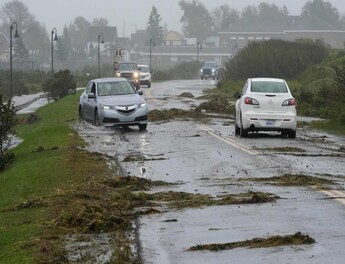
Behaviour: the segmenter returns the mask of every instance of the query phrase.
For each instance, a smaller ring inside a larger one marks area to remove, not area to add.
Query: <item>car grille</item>
[[[129,79],[132,79],[133,77],[133,73],[121,73],[121,77]]]
[[[211,71],[212,73],[211,69],[203,69],[203,74],[206,75],[211,75]]]
[[[128,115],[136,111],[137,107],[134,105],[129,105],[127,106],[118,106],[117,105],[116,110],[120,113]]]
[[[118,123],[119,121],[119,119],[113,118],[104,118],[103,121],[103,123]]]

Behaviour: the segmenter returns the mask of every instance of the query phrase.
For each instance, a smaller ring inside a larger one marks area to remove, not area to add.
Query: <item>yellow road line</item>
[[[146,97],[157,104],[158,105],[163,105],[163,103],[161,101],[154,98],[151,93],[152,89],[150,88],[151,89],[147,89],[145,92]]]
[[[198,124],[197,126],[212,136],[226,143],[251,155],[256,155],[259,153],[255,151],[249,149],[243,145],[233,140],[228,138],[224,138],[218,135],[210,128],[202,124]]]

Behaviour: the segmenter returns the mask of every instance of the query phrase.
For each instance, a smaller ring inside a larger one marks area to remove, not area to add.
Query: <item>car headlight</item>
[[[139,76],[138,72],[136,72],[132,75],[136,78],[140,77]]]
[[[212,73],[216,72],[215,71],[215,69],[212,69]]]
[[[200,70],[201,74],[203,71],[201,68]]]
[[[108,110],[112,109],[112,106],[100,104],[100,108],[104,110]]]
[[[146,102],[139,104],[139,108],[145,107],[146,106]]]
[[[121,77],[121,73],[119,72],[117,72],[116,75],[116,77]]]

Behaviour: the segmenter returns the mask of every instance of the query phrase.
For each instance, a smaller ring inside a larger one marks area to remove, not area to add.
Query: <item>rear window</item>
[[[263,93],[287,93],[288,91],[288,90],[284,82],[279,82],[259,81],[257,82],[252,82],[251,86],[251,90],[252,92]]]

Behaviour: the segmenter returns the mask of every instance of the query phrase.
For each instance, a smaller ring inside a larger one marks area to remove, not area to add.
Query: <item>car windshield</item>
[[[251,85],[251,90],[252,92],[263,93],[287,93],[288,91],[286,86],[284,82],[260,81],[253,81]]]
[[[123,71],[128,70],[136,70],[137,68],[135,64],[129,63],[120,63],[119,66],[119,70]]]
[[[149,68],[146,66],[140,66],[140,71],[144,73],[148,73],[149,72]]]
[[[101,96],[121,95],[130,94],[134,94],[136,93],[131,84],[127,81],[117,81],[115,82],[103,82],[98,84],[98,95]]]
[[[211,67],[211,68],[216,66],[216,64],[212,62],[208,62],[204,64],[204,67]]]

